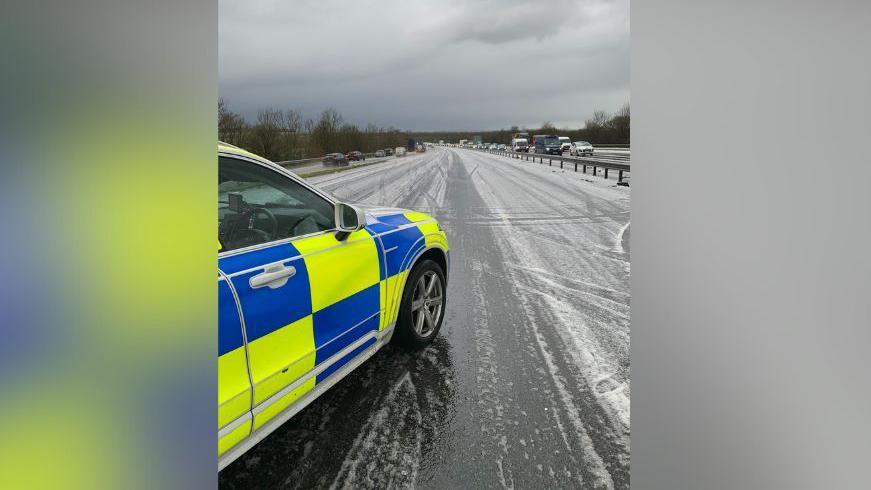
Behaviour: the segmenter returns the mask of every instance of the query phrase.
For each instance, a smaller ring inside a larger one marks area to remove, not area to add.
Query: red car
[[[347,159],[350,161],[361,161],[365,160],[365,156],[362,152],[358,151],[352,151],[347,154]]]

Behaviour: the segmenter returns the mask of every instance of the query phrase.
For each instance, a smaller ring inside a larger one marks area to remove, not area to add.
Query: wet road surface
[[[464,149],[438,148],[398,160],[310,180],[340,199],[367,204],[408,208],[433,214],[446,228],[451,247],[451,266],[444,323],[436,342],[417,354],[389,346],[220,473],[221,488],[405,488],[504,488],[629,487],[630,459],[629,190],[611,182],[555,168]]]

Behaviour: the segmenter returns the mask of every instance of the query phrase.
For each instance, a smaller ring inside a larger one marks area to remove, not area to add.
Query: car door
[[[378,329],[381,304],[379,250],[372,236],[364,229],[352,233],[343,240],[336,238],[334,204],[321,194],[266,164],[241,158],[219,157],[219,235],[223,248],[219,258],[219,268],[229,279],[238,296],[244,321],[253,391],[253,431],[257,429],[305,395],[337,369],[375,342]]]
[[[250,434],[252,429],[251,398],[251,385],[248,367],[248,361],[243,332],[237,301],[226,276],[218,274],[218,427],[219,435],[218,452],[219,456]]]

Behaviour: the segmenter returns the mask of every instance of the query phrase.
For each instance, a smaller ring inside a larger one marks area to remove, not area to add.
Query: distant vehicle
[[[382,157],[386,156],[385,151],[383,150],[377,150],[375,153],[375,157]]]
[[[340,153],[331,153],[324,156],[323,163],[326,166],[348,166],[349,162],[347,158],[344,154]]]
[[[512,141],[516,139],[523,139],[527,141],[528,142],[530,141],[530,137],[529,133],[523,132],[519,132],[517,133],[513,133],[512,136]]]
[[[518,152],[528,152],[529,148],[527,139],[523,138],[514,138],[511,143],[511,147],[513,151]]]
[[[417,142],[412,138],[409,138],[407,141],[406,148],[408,152],[413,152],[415,151],[417,146]]]
[[[498,144],[497,147],[498,150],[506,150],[506,145],[504,144]]]
[[[401,157],[406,155],[406,148],[404,147],[396,147],[395,152],[396,157]]]
[[[561,144],[557,135],[534,135],[532,143],[530,147],[530,152],[535,153],[559,155],[561,154]]]
[[[361,161],[365,160],[365,156],[362,152],[358,151],[352,151],[347,154],[348,161]]]
[[[418,144],[415,151],[418,153],[422,153],[426,152],[426,145],[424,144]]]
[[[385,156],[392,156],[394,153],[394,149],[390,148],[388,148],[384,150]]]
[[[570,150],[570,155],[578,156],[589,155],[593,155],[594,151],[593,146],[589,142],[583,141],[577,141],[572,143],[572,146]]]
[[[571,149],[572,143],[569,137],[562,136],[558,136],[559,139],[561,147],[560,151],[563,152],[572,150]]]

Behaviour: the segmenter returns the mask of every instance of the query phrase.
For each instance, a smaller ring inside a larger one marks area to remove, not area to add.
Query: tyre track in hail
[[[542,235],[548,235],[542,228],[552,228],[552,233],[575,236],[579,233],[573,229],[567,230],[564,225],[535,226],[534,233],[517,233],[522,227],[505,227],[506,232],[496,243],[509,244],[504,252],[507,262],[536,263],[534,268],[509,267],[508,273],[512,280],[525,293],[517,297],[528,306],[533,317],[532,326],[553,326],[557,328],[536,328],[536,336],[541,335],[545,345],[563,345],[561,349],[548,353],[563,360],[557,363],[560,372],[573,374],[568,378],[577,380],[584,388],[577,397],[567,396],[567,403],[576,405],[576,413],[586,414],[582,424],[587,427],[601,453],[606,455],[608,469],[618,482],[628,483],[628,382],[629,378],[628,303],[628,268],[624,280],[602,281],[615,273],[615,265],[605,266],[594,242],[592,252],[582,253],[566,245],[561,251],[580,264],[568,268],[559,254],[545,253],[550,247],[542,247]],[[505,166],[502,160],[472,157],[466,160],[478,169],[479,192],[492,207],[513,210],[548,202],[555,215],[566,215],[563,199],[579,198],[589,202],[595,199],[558,182],[552,187],[566,189],[570,194],[561,196],[552,189],[543,190],[542,175],[534,175],[536,171],[520,168],[521,172],[514,172],[516,166]],[[592,330],[594,338],[582,338],[583,357],[562,355],[572,350],[573,343],[560,336],[559,328],[570,326],[578,316],[586,317],[583,325],[573,327],[580,331]],[[592,271],[594,288],[552,279],[584,269]],[[602,299],[609,304],[603,310],[600,292],[603,287],[607,290],[626,293]],[[604,236],[589,229],[591,225],[577,224],[583,228],[580,232]],[[558,178],[545,173],[548,185]],[[624,268],[619,263],[615,275],[621,276]],[[596,206],[589,209],[599,212],[608,206]],[[537,296],[540,300],[533,305],[528,298]],[[612,359],[595,359],[603,353]],[[580,304],[577,308],[569,307],[570,303]],[[593,374],[579,371],[590,368]],[[558,382],[562,375],[554,374]],[[579,292],[590,292],[586,297]],[[579,370],[578,360],[584,368]]]
[[[473,152],[434,148],[426,153],[309,180],[342,200],[425,211],[437,218],[447,232],[452,251],[444,324],[437,340],[422,352],[410,353],[388,346],[220,474],[222,488],[347,488],[513,488],[628,487],[628,424],[623,432],[609,407],[608,389],[628,394],[628,254],[611,243],[628,220],[628,196],[517,162]],[[627,370],[603,378],[590,372],[623,364]]]

